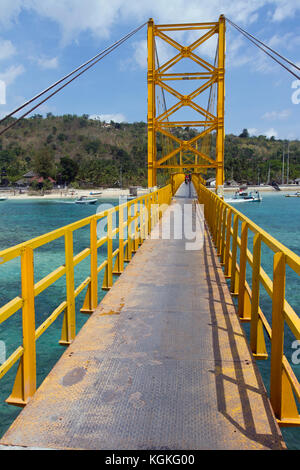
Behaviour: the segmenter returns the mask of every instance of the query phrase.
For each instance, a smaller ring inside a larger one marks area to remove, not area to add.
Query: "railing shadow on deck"
[[[220,277],[223,275],[217,259],[214,246],[210,237],[206,232],[204,247],[205,274],[209,288],[209,307],[211,316],[214,357],[214,364],[215,368],[211,372],[215,374],[215,380],[218,410],[236,429],[240,433],[246,437],[270,449],[284,449],[285,445],[283,441],[278,441],[278,429],[272,409],[259,372],[255,363],[253,363],[255,378],[257,386],[250,385],[246,380],[243,369],[249,364],[249,361],[241,356],[239,351],[237,339],[241,337],[240,333],[234,331],[233,319],[238,322],[238,317],[232,314],[232,303],[225,298],[224,289],[221,285],[226,284],[225,278]],[[248,392],[258,394],[262,402],[269,427],[269,433],[259,433],[257,429],[253,414],[253,407],[256,403],[251,403]],[[226,398],[225,387],[226,383],[231,384],[237,388],[240,399],[242,419],[238,422],[232,411],[226,405]],[[234,370],[235,379],[224,372],[226,368],[226,364],[222,356],[220,341],[220,328],[226,332],[232,358],[231,364]],[[219,327],[217,316],[220,312],[227,328]],[[249,352],[249,357],[251,357],[250,349],[245,339],[246,346]]]

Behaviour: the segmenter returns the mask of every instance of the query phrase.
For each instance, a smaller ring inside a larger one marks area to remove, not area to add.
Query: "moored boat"
[[[248,192],[244,190],[238,190],[233,196],[232,198],[226,200],[226,202],[234,202],[232,203],[241,202],[261,202],[262,198],[259,192],[257,191],[252,191]]]
[[[285,197],[300,197],[300,191],[295,192],[297,193],[289,194],[285,194]]]
[[[89,198],[85,196],[81,196],[80,198],[75,201],[75,204],[83,204],[85,205],[90,204],[94,204],[99,200],[97,199],[89,199]]]

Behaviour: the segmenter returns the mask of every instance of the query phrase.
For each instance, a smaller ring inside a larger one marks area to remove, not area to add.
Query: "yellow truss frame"
[[[224,84],[225,60],[225,17],[221,15],[218,22],[165,25],[155,25],[152,18],[148,23],[148,187],[156,186],[157,179],[156,177],[157,169],[172,169],[181,174],[188,169],[198,173],[207,168],[216,168],[216,187],[222,186],[224,182],[224,112],[225,90]],[[217,33],[218,35],[218,63],[216,67],[194,53],[194,50]],[[217,84],[217,116],[212,114],[194,102],[194,99],[215,84]],[[155,37],[158,37],[176,49],[178,53],[162,65],[156,68],[155,57]],[[156,85],[178,99],[177,103],[158,116],[156,114],[155,98],[156,94]],[[187,47],[183,46],[165,33],[169,31],[186,31],[188,30],[207,30],[203,35]],[[176,143],[179,146],[157,161],[156,138],[158,131]],[[198,150],[198,140],[216,130],[216,154],[215,159]],[[184,95],[165,82],[181,80],[200,80],[205,80],[203,84],[188,95]],[[199,72],[189,73],[170,73],[169,69],[187,56],[203,69]],[[174,127],[197,127],[197,126],[205,128],[200,134],[189,140],[183,140],[174,136],[169,130]],[[169,117],[183,107],[189,107],[199,113],[201,117],[198,121],[168,121]],[[179,164],[168,162],[174,157],[180,154]]]

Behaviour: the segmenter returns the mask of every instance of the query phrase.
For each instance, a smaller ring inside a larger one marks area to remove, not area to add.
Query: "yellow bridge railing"
[[[199,202],[204,205],[205,218],[222,264],[224,268],[225,277],[230,279],[230,290],[233,296],[237,296],[237,307],[240,320],[250,322],[250,345],[253,355],[258,359],[267,359],[268,355],[265,342],[264,330],[271,342],[270,379],[270,400],[279,425],[284,426],[300,426],[300,417],[297,406],[300,402],[300,384],[293,370],[284,353],[284,328],[286,323],[296,340],[300,340],[300,318],[286,300],[285,295],[286,265],[290,267],[296,274],[300,276],[300,257],[279,242],[245,216],[201,184],[197,178],[193,178],[193,182],[198,194]],[[273,252],[273,281],[267,274],[261,266],[262,243]],[[270,325],[260,306],[260,289],[262,285],[272,300],[272,316]],[[251,289],[246,279],[246,272],[248,265],[252,270],[252,282]],[[253,246],[249,248],[248,235],[250,230],[253,234]]]
[[[152,228],[158,221],[166,205],[170,203],[172,195],[171,184],[162,188],[110,209],[78,221],[13,247],[0,252],[0,265],[19,257],[21,261],[21,294],[10,301],[0,308],[0,325],[22,308],[22,323],[23,343],[7,359],[0,367],[0,379],[19,361],[17,373],[12,393],[6,401],[17,406],[24,406],[36,391],[36,341],[59,316],[64,311],[64,316],[60,343],[67,345],[72,342],[76,334],[75,298],[87,287],[84,304],[81,313],[92,313],[98,305],[98,274],[105,269],[102,289],[107,290],[111,288],[113,283],[113,274],[121,274],[124,268],[124,262],[129,262],[135,252],[150,232]],[[34,277],[34,250],[55,240],[64,237],[65,253],[65,263],[35,284]],[[62,302],[40,326],[36,329],[35,308],[35,298],[64,275],[66,276],[66,300]],[[73,235],[75,231],[84,227],[90,232],[90,245],[74,257]],[[90,274],[79,286],[75,287],[74,272],[78,265],[90,256]],[[107,259],[98,266],[98,249],[106,243],[107,249]],[[106,234],[98,240],[97,233],[97,223],[102,219],[106,225]],[[113,239],[118,235],[118,248],[113,251]],[[118,224],[114,228],[113,217],[114,213],[118,213]]]

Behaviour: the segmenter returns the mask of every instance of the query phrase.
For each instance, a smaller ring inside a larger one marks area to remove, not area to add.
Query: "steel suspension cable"
[[[300,70],[300,67],[295,64],[281,55],[273,49],[268,46],[264,43],[234,23],[229,19],[226,16],[226,21],[230,24],[238,31],[256,46],[276,62],[295,77],[300,80],[300,76],[289,68],[270,53],[265,49],[267,49],[298,70]]]
[[[73,81],[95,65],[106,56],[117,48],[135,34],[147,24],[146,22],[125,36],[101,52],[85,63],[78,67],[67,75],[28,101],[18,108],[13,111],[2,119],[0,123],[13,115],[52,89],[56,86],[64,81],[78,71],[84,69],[76,75],[71,79],[45,98],[15,121],[8,126],[0,132],[0,136],[1,135],[16,124],[25,117],[45,102],[64,88]],[[84,66],[89,65],[86,67]]]

